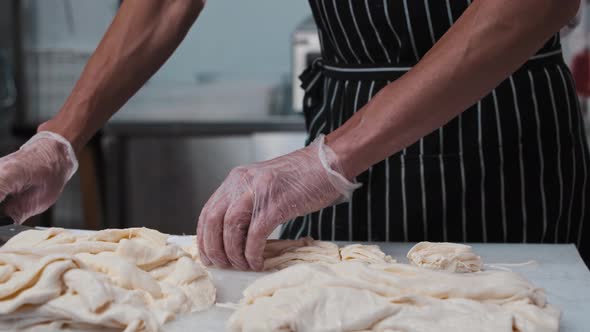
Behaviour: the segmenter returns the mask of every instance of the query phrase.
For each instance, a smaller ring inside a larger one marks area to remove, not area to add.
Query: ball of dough
[[[453,243],[442,243],[420,242],[410,249],[407,255],[410,264],[433,270],[441,270],[449,272],[456,272],[461,273],[476,272],[481,270],[482,266],[481,258],[473,252],[471,246]]]

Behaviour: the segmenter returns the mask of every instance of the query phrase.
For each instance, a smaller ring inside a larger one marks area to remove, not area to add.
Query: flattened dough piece
[[[369,245],[353,244],[341,248],[340,251],[341,261],[358,261],[370,263],[394,263],[397,261],[390,256],[386,254],[376,245]]]
[[[340,262],[340,255],[338,246],[335,243],[313,240],[310,236],[296,240],[268,240],[265,248],[264,255],[265,261],[264,270],[279,270],[295,264],[304,263],[324,263],[331,264]]]
[[[392,263],[397,262],[392,257],[387,255],[376,245],[368,245],[354,244],[339,248],[336,243],[316,240],[310,237],[304,237],[294,240],[267,240],[263,256],[265,261],[264,270],[267,271],[280,270],[296,264],[307,263],[313,263],[334,264],[343,261],[356,261],[368,263]],[[183,247],[184,251],[188,252],[193,259],[200,261],[198,249],[194,243]],[[195,237],[192,237],[191,242],[196,243]]]
[[[456,272],[460,273],[477,272],[481,270],[482,266],[481,258],[473,252],[472,247],[467,245],[454,243],[444,243],[420,242],[410,249],[407,255],[410,264],[433,270],[441,270],[449,272]]]
[[[547,304],[543,291],[513,272],[501,271],[487,271],[476,273],[448,273],[444,271],[433,271],[406,264],[366,264],[358,262],[343,262],[335,264],[299,264],[260,278],[246,289],[239,308],[228,321],[229,331],[437,331],[450,332],[465,331],[533,332],[542,331],[553,332],[558,331],[559,311]]]

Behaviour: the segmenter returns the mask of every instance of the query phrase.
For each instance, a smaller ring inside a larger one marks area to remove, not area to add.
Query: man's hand
[[[263,252],[267,238],[277,226],[297,216],[303,215],[342,201],[350,199],[351,194],[358,186],[342,176],[342,168],[335,153],[324,144],[324,137],[321,136],[309,146],[272,160],[235,168],[206,204],[199,218],[197,230],[198,245],[202,262],[207,265],[213,264],[223,267],[233,266],[243,270],[251,269],[260,271],[263,267]]]
[[[74,151],[70,143],[59,135],[49,132],[40,132],[23,145],[18,151],[0,159],[0,202],[3,202],[3,212],[9,216],[17,223],[21,224],[29,218],[43,212],[55,203],[67,182],[77,170],[78,164]]]

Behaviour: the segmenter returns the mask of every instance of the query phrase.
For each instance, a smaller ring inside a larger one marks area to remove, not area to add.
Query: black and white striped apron
[[[523,66],[482,99],[444,126],[398,153],[371,167],[356,178],[363,186],[355,192],[351,202],[325,208],[287,223],[283,228],[282,238],[312,237],[325,240],[380,241],[533,242],[576,243],[587,260],[590,254],[590,226],[583,228],[590,218],[590,196],[588,179],[590,163],[581,114],[570,73],[562,58],[560,41],[557,34]],[[322,46],[322,58],[301,76],[305,90],[304,110],[310,143],[319,133],[327,134],[344,123],[382,88],[408,71],[448,29],[470,4],[470,0],[310,0]]]

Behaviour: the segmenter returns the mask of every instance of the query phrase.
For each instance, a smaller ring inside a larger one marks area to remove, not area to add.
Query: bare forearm
[[[94,134],[162,65],[181,42],[203,7],[204,0],[126,0],[88,63],[69,97],[60,111],[53,119],[40,126],[39,130],[53,131],[63,136],[72,143],[76,151],[80,150]]]
[[[533,54],[576,13],[578,2],[573,0],[487,0],[474,2],[451,28],[410,72],[381,90],[367,105],[341,127],[327,137],[327,144],[342,158],[346,176],[352,178],[373,164],[402,149],[443,125],[489,92],[525,62]]]

